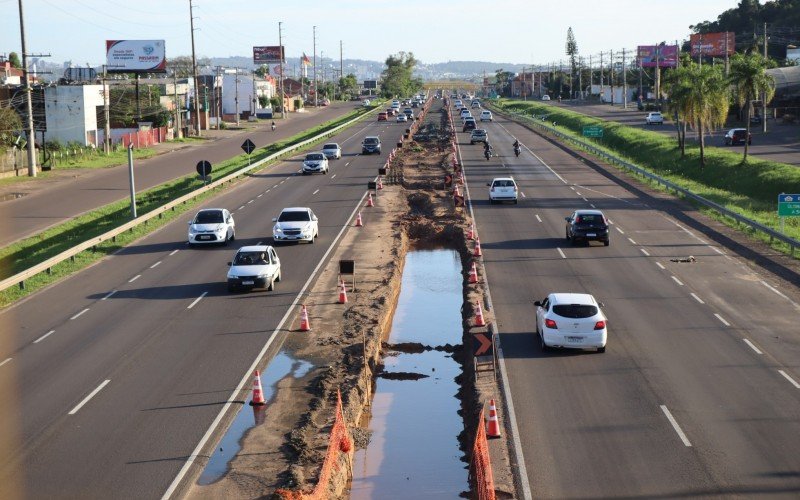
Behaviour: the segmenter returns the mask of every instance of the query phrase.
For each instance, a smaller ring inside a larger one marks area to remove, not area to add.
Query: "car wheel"
[[[275,282],[274,278],[269,281],[269,282],[266,289],[268,291],[274,291],[275,287],[274,282],[275,284]]]
[[[518,199],[515,199],[513,200],[515,205],[518,204]]]
[[[235,292],[236,290],[236,288],[232,285],[228,285],[227,288],[228,292],[231,293]]]
[[[325,176],[326,175],[328,174],[328,170],[327,169],[323,172]]]
[[[598,353],[605,353],[606,349],[606,348],[604,345],[603,347],[599,347],[597,350]]]
[[[278,270],[277,277],[275,278],[275,282],[281,282],[282,278],[281,272],[279,271]]]
[[[235,241],[236,236],[235,235],[235,230],[232,230],[231,234],[230,241]]]
[[[570,244],[573,246],[575,246],[577,242],[577,240],[573,235],[570,239]]]
[[[223,245],[225,246],[229,245],[228,244],[231,240],[231,234],[229,229],[226,233],[225,240],[224,238]]]

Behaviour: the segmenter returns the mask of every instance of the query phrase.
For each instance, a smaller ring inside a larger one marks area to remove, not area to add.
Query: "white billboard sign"
[[[118,73],[166,73],[165,45],[164,40],[106,40],[107,60],[107,72]]]

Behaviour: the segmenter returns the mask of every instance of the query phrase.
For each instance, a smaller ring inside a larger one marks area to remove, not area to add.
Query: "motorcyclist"
[[[485,155],[487,159],[492,155],[492,148],[488,140],[484,142],[484,155]]]
[[[518,140],[518,139],[515,138],[515,140],[512,146],[513,146],[513,148],[515,155],[519,156],[519,154],[521,150],[521,146]]]
[[[274,121],[272,121],[271,126],[272,131],[275,131],[276,127],[276,125]]]

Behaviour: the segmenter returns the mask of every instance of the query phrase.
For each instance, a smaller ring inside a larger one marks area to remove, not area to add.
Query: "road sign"
[[[778,216],[785,217],[800,216],[800,194],[780,194],[778,197]]]
[[[493,353],[493,345],[491,332],[481,332],[473,334],[473,356],[477,357],[482,356],[491,356]]]
[[[603,137],[603,128],[599,126],[584,126],[583,129],[583,136],[586,137],[599,138]]]
[[[246,154],[250,155],[255,148],[254,144],[250,139],[246,139],[242,145],[241,144],[241,148],[246,152]]]
[[[205,178],[211,173],[212,167],[211,163],[206,160],[202,160],[197,163],[196,168],[197,171],[200,176]]]

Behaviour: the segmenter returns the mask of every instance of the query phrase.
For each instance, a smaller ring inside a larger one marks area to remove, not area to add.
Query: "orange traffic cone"
[[[382,190],[383,188],[382,179],[379,175],[377,183],[377,189]]]
[[[252,406],[258,406],[265,405],[266,403],[263,392],[260,378],[260,374],[257,369],[254,373],[254,377],[252,389],[252,396],[251,400],[249,404]]]
[[[305,305],[302,305],[301,314],[300,331],[310,331],[311,329],[307,309]]]
[[[342,280],[339,287],[339,296],[338,303],[340,304],[344,304],[348,302],[346,290],[346,285],[344,281],[345,280]]]
[[[477,283],[478,281],[478,276],[475,262],[473,262],[472,265],[470,272],[469,270],[469,275],[468,282],[471,283]]]
[[[470,228],[467,233],[467,239],[472,240],[473,240],[475,236],[474,231],[474,224],[473,222],[470,226]]]
[[[482,309],[480,304],[480,300],[476,301],[476,305],[477,307],[475,315],[475,325],[473,326],[480,327],[485,326],[486,324],[483,316]]]
[[[454,185],[453,193],[456,197],[460,196],[460,191],[458,185],[456,185],[458,184]]]
[[[369,207],[374,207],[374,203],[370,192],[368,195],[368,198],[366,206]]]
[[[487,437],[492,438],[497,438],[501,437],[499,422],[497,417],[497,413],[495,404],[494,399],[490,399],[489,408],[489,416],[487,426]]]
[[[362,227],[363,225],[362,219],[360,211],[359,210],[357,217],[355,225],[355,227]]]
[[[482,253],[480,245],[480,241],[478,237],[475,238],[475,243],[474,256],[478,257],[482,257]]]
[[[464,174],[462,170],[459,174],[459,182],[462,184],[464,184]]]

